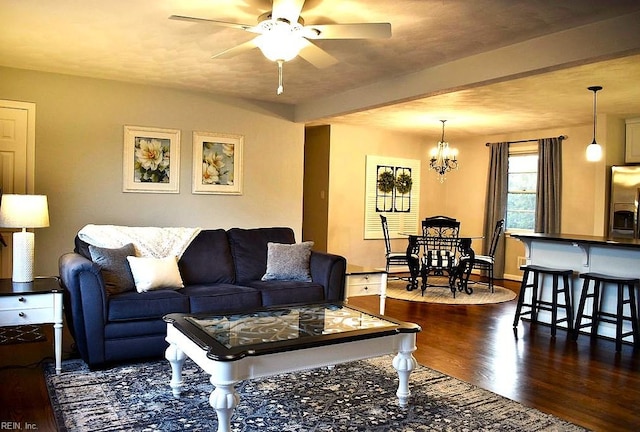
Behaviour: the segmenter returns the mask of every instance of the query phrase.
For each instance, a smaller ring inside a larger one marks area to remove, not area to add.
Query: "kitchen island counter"
[[[631,248],[640,249],[640,239],[593,236],[570,234],[552,234],[530,233],[513,233],[509,235],[524,242],[535,240],[542,240],[569,243],[577,242],[592,245],[612,245],[625,248]]]
[[[526,263],[549,267],[572,269],[575,273],[572,283],[572,299],[574,311],[576,313],[582,285],[579,277],[580,273],[592,272],[625,277],[640,278],[640,240],[628,238],[614,238],[566,234],[512,233],[511,237],[517,238],[525,244]],[[616,291],[613,286],[603,291],[602,305],[604,310],[615,311],[616,305]],[[604,336],[611,337],[615,336],[615,326],[602,322],[598,333]],[[541,314],[540,319],[546,321],[546,316]],[[591,304],[589,298],[587,306]]]

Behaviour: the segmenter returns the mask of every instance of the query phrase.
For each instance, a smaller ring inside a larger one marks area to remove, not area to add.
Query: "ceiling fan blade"
[[[304,45],[299,54],[301,57],[316,67],[321,69],[329,67],[337,63],[338,60],[319,47],[305,39],[304,41]]]
[[[273,19],[283,18],[287,20],[293,24],[297,23],[305,0],[273,0],[272,15]]]
[[[216,54],[211,57],[213,59],[224,59],[231,58],[237,55],[241,54],[257,47],[256,38]]]
[[[355,24],[341,24],[311,25],[305,26],[305,37],[312,39],[358,39],[381,38],[391,38],[391,23],[357,23]]]
[[[209,23],[214,25],[227,27],[250,31],[254,28],[254,26],[245,24],[234,23],[222,21],[200,18],[191,17],[176,15],[171,15],[168,19],[177,20],[190,22],[203,23]]]

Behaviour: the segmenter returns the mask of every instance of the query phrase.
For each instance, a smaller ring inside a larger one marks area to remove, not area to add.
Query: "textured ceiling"
[[[624,118],[640,117],[640,55],[636,55],[508,81],[466,90],[461,90],[412,101],[340,116],[337,120],[342,123],[361,125],[377,124],[381,127],[420,134],[427,132],[432,136],[439,133],[441,129],[440,119],[446,119],[446,136],[490,135],[585,124],[593,120],[593,93],[586,88],[592,85],[600,85],[604,88],[597,93],[597,110],[600,115],[604,113]]]
[[[285,93],[276,96],[277,72],[275,64],[265,59],[257,49],[230,59],[210,59],[212,55],[251,39],[255,35],[240,30],[203,23],[182,22],[167,19],[173,14],[250,24],[254,24],[259,15],[272,9],[270,0],[166,0],[162,1],[122,0],[3,0],[0,9],[0,65],[4,66],[149,84],[293,105],[313,104],[316,100],[388,80],[561,31],[640,11],[640,2],[636,0],[490,0],[307,0],[302,11],[306,24],[391,22],[393,38],[378,40],[321,40],[315,43],[339,60],[336,65],[320,70],[299,58],[285,64]],[[547,126],[587,123],[591,115],[592,94],[585,89],[591,84],[606,87],[599,95],[600,111],[620,115],[640,115],[640,59],[636,51],[627,56],[526,77],[459,90],[452,89],[426,98],[403,98],[408,101],[371,110],[364,106],[347,115],[319,117],[310,120],[374,125],[421,133],[427,128],[439,130],[441,117],[448,119],[447,129],[462,134],[491,134],[540,128],[543,123]]]

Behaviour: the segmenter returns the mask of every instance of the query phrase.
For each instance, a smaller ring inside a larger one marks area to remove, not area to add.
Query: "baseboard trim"
[[[503,279],[516,281],[521,282],[522,280],[522,275],[504,274],[503,277]]]

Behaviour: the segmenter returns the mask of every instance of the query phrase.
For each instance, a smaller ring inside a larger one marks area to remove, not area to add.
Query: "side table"
[[[0,326],[8,326],[52,323],[54,328],[54,338],[55,364],[56,374],[61,372],[63,318],[63,290],[58,277],[38,277],[32,282],[14,282],[10,279],[0,279]]]
[[[346,271],[345,298],[368,295],[380,295],[380,314],[384,315],[386,295],[387,281],[388,276],[386,271],[382,270],[364,267],[356,265],[348,264]]]

